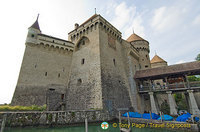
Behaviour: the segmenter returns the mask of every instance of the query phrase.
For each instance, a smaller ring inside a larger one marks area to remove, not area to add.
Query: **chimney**
[[[79,26],[79,24],[77,23],[75,23],[75,28],[76,30]]]

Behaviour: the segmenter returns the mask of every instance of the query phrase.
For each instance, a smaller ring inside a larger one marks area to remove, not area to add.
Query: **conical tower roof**
[[[33,23],[31,27],[28,28],[32,28],[37,29],[40,31],[41,31],[39,25],[38,21],[39,15],[39,13],[36,20],[34,23]]]
[[[125,41],[131,42],[140,40],[147,41],[145,40],[141,37],[134,33],[130,36],[129,36],[127,40]]]
[[[152,63],[165,62],[166,62],[166,61],[162,59],[162,58],[157,55],[155,55],[150,62]]]

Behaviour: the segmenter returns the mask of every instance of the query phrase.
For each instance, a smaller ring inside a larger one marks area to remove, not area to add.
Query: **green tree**
[[[198,61],[200,61],[200,55],[199,53],[195,59]]]
[[[178,108],[178,110],[187,110],[186,100],[182,93],[176,93],[175,95],[174,93],[174,98]]]
[[[165,114],[170,114],[170,109],[169,105],[166,100],[161,104],[161,109],[160,110]]]

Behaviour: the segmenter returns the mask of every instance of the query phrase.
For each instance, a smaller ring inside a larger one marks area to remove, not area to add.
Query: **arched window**
[[[89,39],[87,37],[84,36],[78,41],[77,45],[75,49],[76,51],[82,48],[83,47],[88,45],[89,43]]]

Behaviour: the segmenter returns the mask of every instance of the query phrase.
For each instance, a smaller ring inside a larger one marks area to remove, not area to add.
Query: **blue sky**
[[[35,21],[38,13],[40,13],[39,21],[42,33],[65,39],[69,38],[67,33],[74,29],[74,23],[78,23],[80,24],[94,14],[94,8],[97,8],[97,14],[100,14],[118,29],[122,32],[122,37],[126,40],[133,31],[140,36],[149,41],[151,50],[150,55],[151,59],[154,56],[156,51],[158,55],[167,61],[169,65],[173,64],[191,61],[200,53],[200,0],[122,0],[103,0],[99,1],[91,0],[36,0],[32,1],[28,0],[2,0],[0,3],[0,17],[1,15],[0,28],[1,43],[0,56],[1,61],[0,70],[0,78],[1,82],[0,93],[0,103],[10,103],[17,81],[25,47],[25,41],[28,27]]]

